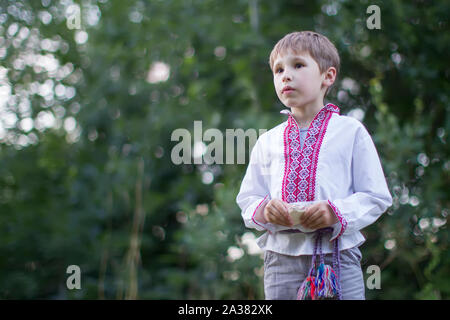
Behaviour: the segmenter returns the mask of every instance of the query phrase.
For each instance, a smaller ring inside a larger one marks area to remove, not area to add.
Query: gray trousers
[[[295,300],[297,297],[297,293],[304,279],[306,278],[311,267],[312,259],[312,255],[290,256],[281,254],[270,251],[265,251],[264,256],[264,288],[266,300]],[[347,300],[365,300],[365,292],[364,281],[360,263],[361,259],[361,251],[356,247],[346,250],[340,251],[340,279],[342,299]],[[325,263],[332,266],[332,254],[324,254]]]

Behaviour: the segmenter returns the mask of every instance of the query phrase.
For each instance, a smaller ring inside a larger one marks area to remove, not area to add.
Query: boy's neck
[[[323,107],[323,100],[322,103],[317,103],[313,105],[302,106],[298,107],[293,107],[291,108],[291,112],[299,127],[302,128],[308,128],[310,124]]]

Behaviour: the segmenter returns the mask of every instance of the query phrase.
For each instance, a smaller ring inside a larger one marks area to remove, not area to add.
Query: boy
[[[288,34],[277,43],[271,53],[269,62],[273,75],[275,90],[282,103],[291,110],[283,110],[289,119],[259,137],[251,153],[249,164],[236,200],[241,210],[246,227],[267,231],[256,241],[264,252],[264,289],[266,299],[295,299],[300,293],[299,289],[306,278],[310,280],[309,268],[314,264],[317,247],[324,255],[324,263],[337,265],[338,297],[344,299],[365,299],[363,275],[360,264],[361,254],[358,248],[365,240],[359,230],[374,222],[391,205],[392,201],[376,149],[368,132],[358,120],[339,114],[339,108],[331,104],[324,106],[323,101],[328,90],[333,84],[339,71],[340,59],[335,46],[324,36],[314,32],[305,31]],[[306,202],[309,206],[300,218],[300,223],[294,226],[288,211],[289,203]],[[317,245],[319,234],[325,240]]]

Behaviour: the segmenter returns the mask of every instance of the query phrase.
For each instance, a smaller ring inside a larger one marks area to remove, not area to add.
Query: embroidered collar
[[[289,203],[303,201],[313,201],[315,197],[315,186],[317,163],[321,145],[330,119],[333,113],[339,114],[340,109],[336,106],[332,104],[327,104],[318,112],[309,126],[303,147],[301,149],[299,130],[298,126],[292,114],[289,110],[282,110],[280,113],[289,115],[284,133],[284,152],[285,164],[282,188],[282,200]]]
[[[340,108],[337,106],[330,103],[327,103],[319,112],[319,113],[324,109],[334,112],[338,113],[339,115],[340,111]],[[290,116],[288,117],[293,117],[293,113],[288,109],[284,109],[280,111],[280,114],[284,114]],[[294,119],[295,121],[295,118]]]

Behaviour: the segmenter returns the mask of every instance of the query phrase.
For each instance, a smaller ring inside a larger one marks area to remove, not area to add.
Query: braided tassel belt
[[[342,297],[340,283],[340,255],[338,238],[333,241],[334,250],[333,251],[333,267],[324,263],[324,255],[322,251],[322,237],[324,233],[332,232],[333,228],[327,228],[320,229],[315,232],[316,235],[311,267],[306,278],[300,287],[297,294],[297,300],[342,300]],[[285,230],[281,232],[296,233],[303,233],[299,230]],[[319,263],[317,263],[317,254],[319,257]]]

